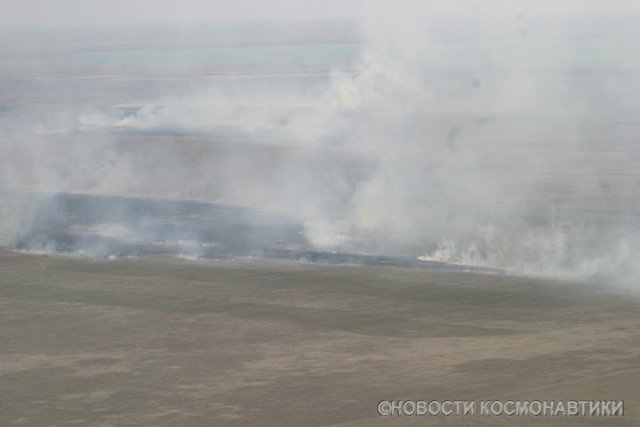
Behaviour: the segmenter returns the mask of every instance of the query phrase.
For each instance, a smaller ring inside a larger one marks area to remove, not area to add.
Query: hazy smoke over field
[[[640,35],[621,12],[604,16],[574,11],[553,19],[549,11],[522,8],[452,11],[434,17],[370,17],[347,31],[357,51],[350,60],[317,72],[318,61],[297,53],[305,72],[281,67],[275,77],[243,71],[154,93],[129,93],[125,99],[98,99],[74,95],[74,87],[52,84],[28,102],[19,96],[2,98],[0,174],[3,201],[0,240],[10,248],[30,234],[34,216],[57,206],[45,194],[64,192],[196,200],[257,209],[301,224],[307,245],[318,250],[394,255],[503,268],[519,273],[631,283],[638,279],[640,191],[639,96]],[[152,229],[132,218],[117,228],[100,225],[100,232],[130,241],[148,241]],[[26,108],[38,104],[38,96],[54,97],[56,108]],[[5,60],[6,75],[17,70]],[[300,50],[324,48],[319,42]],[[146,84],[162,77],[151,73]],[[192,62],[191,53],[179,58]]]

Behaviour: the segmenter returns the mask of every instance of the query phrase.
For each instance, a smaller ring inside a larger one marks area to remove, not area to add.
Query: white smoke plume
[[[568,11],[558,19],[547,10],[529,10],[521,4],[497,11],[451,9],[433,19],[421,15],[411,19],[404,13],[369,17],[358,29],[359,52],[347,67],[338,67],[309,84],[296,77],[273,79],[234,74],[165,95],[118,100],[119,105],[137,105],[127,116],[94,108],[90,102],[27,124],[8,113],[3,122],[1,187],[36,192],[78,192],[185,199],[239,205],[284,215],[303,224],[306,239],[319,250],[398,255],[448,262],[504,268],[514,273],[635,285],[638,278],[640,159],[637,137],[640,100],[632,91],[639,87],[640,33],[624,33],[626,18],[620,14],[600,20],[595,13]],[[6,196],[1,238],[7,246],[30,221],[18,198]],[[127,142],[112,135],[122,132],[154,133],[158,139],[145,144]],[[186,137],[169,139],[161,135],[168,130]]]

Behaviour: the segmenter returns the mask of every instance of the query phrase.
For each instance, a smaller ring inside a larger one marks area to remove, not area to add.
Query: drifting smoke
[[[566,16],[555,19],[540,11],[529,16],[526,9],[484,16],[465,14],[430,19],[368,19],[356,32],[348,25],[318,29],[325,35],[340,30],[348,41],[327,54],[344,60],[319,71],[312,53],[329,48],[315,41],[292,54],[307,71],[280,69],[276,75],[234,70],[220,78],[184,86],[169,95],[129,95],[125,99],[64,101],[69,94],[52,87],[65,113],[4,111],[2,121],[0,185],[4,189],[0,238],[5,246],[14,247],[33,234],[34,217],[61,207],[48,193],[76,193],[198,201],[259,210],[278,217],[248,216],[254,231],[287,221],[301,226],[303,238],[288,243],[328,251],[391,255],[507,269],[516,273],[634,284],[638,278],[640,159],[637,139],[640,98],[631,94],[638,86],[639,35],[624,33],[626,22],[622,17]],[[82,231],[130,242],[178,239],[181,234],[137,221],[131,207],[120,207],[112,215],[123,219],[115,226],[107,219]],[[216,234],[203,239],[204,226],[186,232],[184,247],[217,239]],[[152,73],[148,81],[161,80]]]

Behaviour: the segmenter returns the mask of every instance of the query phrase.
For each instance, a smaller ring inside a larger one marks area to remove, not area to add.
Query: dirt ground
[[[0,425],[51,426],[224,426],[507,425],[640,425],[640,296],[595,285],[559,283],[532,279],[385,267],[336,266],[257,261],[191,261],[162,257],[105,261],[0,252]],[[552,400],[625,400],[625,417],[379,417],[376,408],[380,400],[422,400],[489,399]]]

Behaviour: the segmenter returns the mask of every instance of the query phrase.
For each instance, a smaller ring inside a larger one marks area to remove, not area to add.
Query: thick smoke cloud
[[[95,108],[87,102],[58,114],[46,113],[29,123],[13,112],[3,115],[1,187],[5,188],[1,234],[4,246],[12,246],[30,225],[35,207],[47,202],[36,194],[62,192],[102,194],[195,200],[241,206],[280,215],[301,224],[307,244],[321,250],[406,256],[439,261],[503,268],[515,273],[633,285],[640,276],[636,260],[640,254],[638,225],[639,153],[637,145],[639,99],[630,92],[640,84],[637,74],[639,35],[620,34],[613,24],[624,17],[600,19],[569,15],[555,21],[544,13],[494,12],[487,15],[453,14],[444,23],[437,20],[369,17],[360,28],[361,48],[352,64],[308,83],[297,78],[272,80],[230,76],[176,94],[118,101],[123,105],[137,105],[128,114]],[[156,135],[148,145],[123,141],[118,133]],[[131,241],[149,239],[142,230],[114,229]],[[189,144],[165,135],[189,135]]]

